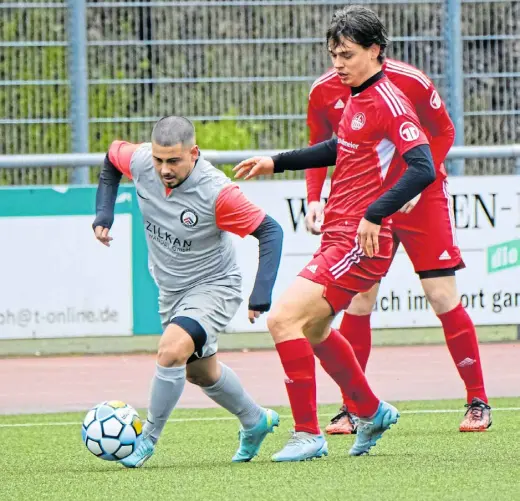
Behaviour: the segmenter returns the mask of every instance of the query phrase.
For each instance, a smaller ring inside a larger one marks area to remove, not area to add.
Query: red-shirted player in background
[[[268,325],[286,375],[286,387],[295,423],[295,432],[285,447],[272,457],[274,461],[299,461],[327,454],[327,443],[319,428],[316,409],[315,353],[326,371],[355,403],[359,417],[356,440],[349,453],[354,456],[366,454],[387,429],[398,420],[398,412],[394,407],[378,399],[372,392],[348,340],[330,326],[335,315],[347,307],[357,292],[367,291],[385,275],[392,259],[393,243],[390,216],[419,194],[435,180],[435,169],[427,138],[411,103],[401,91],[391,83],[381,70],[387,39],[385,28],[374,12],[363,7],[351,7],[336,13],[326,36],[333,61],[346,58],[348,70],[345,80],[353,89],[339,124],[338,137],[304,149],[283,153],[274,157],[258,157],[246,160],[235,167],[236,177],[246,177],[336,164],[329,199],[325,209],[321,246],[311,261],[277,302],[268,318]],[[383,180],[389,175],[397,182],[389,189],[383,186]]]
[[[420,279],[427,298],[442,324],[448,348],[467,391],[467,409],[459,431],[485,431],[491,424],[491,414],[484,386],[477,336],[473,322],[461,304],[454,271],[465,267],[455,236],[449,199],[444,161],[454,139],[454,127],[443,102],[430,79],[413,66],[387,58],[383,64],[383,70],[389,80],[409,98],[428,137],[437,173],[436,181],[424,191],[420,198],[408,203],[399,214],[394,214],[392,227],[396,244],[402,243]],[[348,82],[348,61],[341,57],[336,57],[333,68],[315,81],[310,90],[307,121],[310,135],[309,146],[331,138],[338,130],[340,119],[351,92]],[[361,366],[365,371],[371,348],[371,334],[370,319],[380,286],[376,284],[370,291],[356,296],[345,313],[339,330],[350,342]],[[308,205],[306,227],[314,234],[319,234],[324,205],[321,199],[322,188],[327,175],[327,168],[306,170]],[[349,434],[355,431],[357,407],[343,394],[343,407],[326,428],[328,434]],[[386,177],[385,186],[391,186],[396,180]]]

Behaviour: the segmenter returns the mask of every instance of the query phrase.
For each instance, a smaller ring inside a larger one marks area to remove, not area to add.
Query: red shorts
[[[460,269],[465,267],[456,239],[450,198],[447,187],[447,179],[438,179],[422,193],[419,201],[412,211],[408,214],[397,213],[392,216],[392,228],[395,238],[402,244],[412,263],[416,272],[454,268]]]
[[[342,232],[324,233],[320,247],[309,263],[298,275],[325,287],[323,297],[328,301],[335,313],[347,308],[353,298],[357,293],[367,291],[386,274],[391,262],[394,243],[389,231],[382,231],[379,238],[379,254],[375,257],[369,258],[364,255],[357,241],[357,232]]]

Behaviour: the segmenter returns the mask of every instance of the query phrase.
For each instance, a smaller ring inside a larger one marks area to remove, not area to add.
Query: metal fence
[[[148,138],[153,121],[165,114],[182,114],[196,120],[198,139],[203,149],[231,150],[259,148],[277,149],[302,146],[306,141],[305,110],[309,86],[328,66],[323,33],[334,9],[345,3],[322,0],[155,0],[133,1],[33,0],[31,2],[0,2],[0,135],[0,154],[53,153],[76,151],[103,151],[114,137],[143,142]],[[388,26],[392,40],[389,55],[418,66],[431,76],[449,105],[452,117],[465,131],[458,136],[459,144],[478,145],[510,144],[520,141],[520,1],[444,0],[376,0],[370,3]],[[70,182],[68,170],[43,169],[12,169],[0,172],[0,184]],[[514,159],[466,160],[466,173],[514,173]],[[84,48],[81,41],[82,25],[87,27]],[[81,88],[83,74],[89,87]]]

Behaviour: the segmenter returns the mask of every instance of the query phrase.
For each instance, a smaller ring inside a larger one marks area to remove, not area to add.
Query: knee
[[[200,387],[208,387],[214,385],[217,381],[210,375],[206,373],[191,373],[188,369],[187,374],[187,381],[191,383]]]
[[[438,315],[449,312],[459,304],[460,300],[457,291],[448,287],[438,286],[427,291],[426,294],[427,299],[435,313]]]
[[[174,342],[165,342],[159,344],[157,356],[157,362],[160,366],[165,367],[172,367],[181,366],[185,365],[190,355],[185,353],[181,346]]]
[[[270,312],[267,318],[267,326],[276,344],[291,339],[291,324],[294,328],[294,323],[290,312],[281,308],[276,308]]]
[[[371,315],[374,306],[375,298],[369,291],[365,293],[360,293],[355,296],[349,306],[347,311],[350,315],[361,316]]]

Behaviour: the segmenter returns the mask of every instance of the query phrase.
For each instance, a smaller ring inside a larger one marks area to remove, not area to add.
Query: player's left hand
[[[417,196],[405,204],[399,211],[399,212],[407,214],[410,213],[417,204],[421,197],[421,196],[420,192]]]
[[[267,156],[262,156],[260,157],[253,157],[240,162],[233,170],[235,173],[235,179],[243,178],[247,180],[260,175],[269,175],[274,173],[274,162],[272,158]]]
[[[368,257],[371,258],[379,252],[379,243],[378,238],[381,226],[370,222],[364,218],[362,218],[358,227],[357,233],[359,242],[364,254]]]
[[[252,310],[248,310],[248,317],[251,324],[254,324],[256,319],[258,319],[263,312]]]

